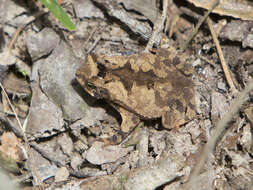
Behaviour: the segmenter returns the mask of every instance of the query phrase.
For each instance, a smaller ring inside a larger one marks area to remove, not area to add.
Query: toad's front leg
[[[133,129],[133,128],[137,126],[140,121],[139,117],[135,114],[131,112],[130,112],[125,109],[121,107],[117,108],[117,110],[118,110],[120,114],[122,119],[121,128],[122,132],[127,133]]]

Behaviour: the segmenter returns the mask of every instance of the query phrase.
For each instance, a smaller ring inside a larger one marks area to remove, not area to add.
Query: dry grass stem
[[[1,82],[0,81],[0,86],[4,95],[6,98],[11,108],[18,123],[18,127],[20,128],[20,132],[21,132],[25,143],[25,147],[27,152],[29,165],[30,167],[31,172],[35,181],[36,183],[37,181],[38,187],[39,189],[43,190],[44,188],[43,184],[38,174],[38,172],[36,168],[34,167],[33,162],[33,158],[31,154],[31,148],[30,146],[24,130],[19,119],[15,110],[4,88]],[[7,63],[12,49],[19,35],[27,25],[31,23],[39,16],[44,15],[41,13],[37,13],[35,17],[29,17],[25,25],[19,26],[8,47],[8,51],[5,58],[5,60]]]
[[[14,44],[16,41],[20,33],[23,29],[24,27],[23,26],[19,26],[11,40],[10,44],[9,45],[8,49],[5,59],[6,63],[7,62],[9,58],[11,50],[14,45]]]
[[[18,27],[14,35],[11,40],[10,44],[9,44],[7,53],[5,59],[5,60],[7,63],[11,52],[11,50],[13,47],[17,39],[20,34],[25,28],[27,26],[33,22],[39,17],[45,14],[47,14],[43,12],[39,12],[37,13],[33,16],[28,17],[24,22],[25,24],[22,25]]]
[[[223,132],[229,121],[231,121],[233,117],[239,110],[244,102],[246,97],[249,93],[249,92],[253,90],[253,80],[251,80],[248,85],[239,95],[233,102],[228,110],[231,110],[225,114],[222,119],[218,122],[217,126],[213,132],[210,139],[208,141],[204,148],[199,161],[198,162],[191,175],[188,182],[187,183],[184,188],[184,190],[187,190],[192,188],[192,186],[194,190],[194,182],[207,159],[209,154],[212,153],[218,140],[220,136]]]
[[[190,42],[194,37],[197,33],[200,27],[212,11],[218,6],[219,2],[219,0],[215,0],[211,9],[205,12],[204,16],[200,18],[195,28],[194,28],[192,33],[191,34],[191,35],[186,42],[182,47],[183,48],[181,48],[183,52],[188,46]]]
[[[86,53],[86,55],[90,54],[96,46],[101,39],[101,37],[97,37],[92,45],[88,50]]]
[[[210,60],[207,58],[201,55],[198,55],[199,58],[204,61],[213,66],[215,66],[212,60]]]
[[[232,93],[235,94],[237,91],[234,85],[233,81],[229,72],[228,66],[227,65],[223,54],[221,48],[215,31],[214,30],[213,25],[212,27],[212,22],[210,18],[207,18],[207,22],[213,38],[214,42],[216,46],[217,51],[220,59],[221,63],[225,76],[226,79],[230,88]]]
[[[28,143],[28,141],[25,134],[22,126],[19,119],[13,106],[12,103],[11,103],[9,98],[1,82],[0,81],[0,86],[2,90],[2,91],[4,94],[4,95],[6,98],[12,110],[15,117],[22,132],[23,137],[25,142]]]
[[[35,167],[34,168],[32,163],[33,159],[31,153],[31,148],[29,144],[28,140],[25,133],[20,121],[14,108],[4,88],[1,82],[0,81],[0,86],[4,95],[6,98],[13,112],[18,123],[18,125],[22,134],[23,138],[25,142],[25,146],[27,153],[28,157],[28,161],[30,162],[29,166],[30,165],[31,172],[33,176],[35,181],[38,183],[39,187],[39,188],[43,190],[44,188],[43,184],[40,179],[36,168]]]
[[[175,27],[180,17],[180,15],[178,14],[174,16],[171,22],[171,23],[169,31],[169,38],[171,38],[174,32]],[[167,26],[166,27],[167,29]]]
[[[168,1],[170,0],[163,0],[163,10],[162,15],[156,22],[154,26],[154,29],[151,37],[150,38],[146,47],[145,50],[147,53],[151,48],[152,50],[153,44],[154,44],[156,39],[158,35],[163,29],[167,14],[168,6]]]

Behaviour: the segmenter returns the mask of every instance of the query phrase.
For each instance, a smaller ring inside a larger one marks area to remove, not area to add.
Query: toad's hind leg
[[[189,107],[186,107],[183,111],[174,107],[172,107],[172,108],[164,112],[162,116],[162,123],[163,127],[171,129],[177,127],[178,127],[187,123],[195,118],[196,114],[194,110]]]
[[[179,127],[181,125],[185,124],[186,122],[184,114],[182,114],[179,110],[175,109],[170,109],[169,111],[165,111],[162,116],[162,124],[164,128],[173,129],[171,128]]]

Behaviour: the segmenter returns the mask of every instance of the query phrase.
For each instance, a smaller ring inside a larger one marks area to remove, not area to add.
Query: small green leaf
[[[21,73],[24,77],[25,78],[27,78],[27,71],[25,70],[20,71]]]
[[[64,27],[71,31],[75,29],[75,26],[70,19],[63,9],[58,4],[56,0],[40,0],[44,6],[48,8],[55,17],[62,23]]]

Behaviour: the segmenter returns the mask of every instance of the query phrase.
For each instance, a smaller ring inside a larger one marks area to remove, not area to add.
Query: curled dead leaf
[[[213,11],[215,13],[217,13],[221,15],[231,16],[235,18],[239,18],[245,20],[253,20],[253,2],[248,0],[221,0],[219,4]],[[195,6],[203,8],[208,10],[212,7],[213,1],[207,0],[188,0],[189,2],[194,4]]]

